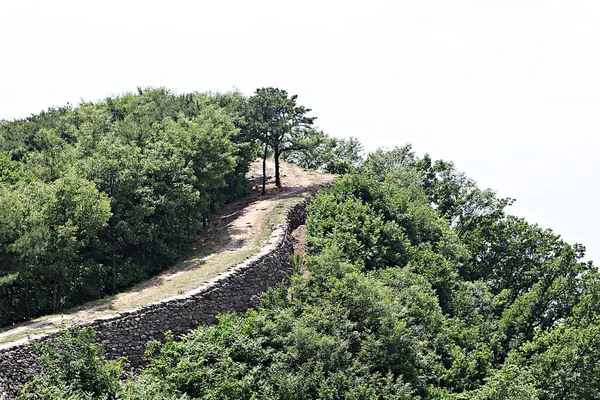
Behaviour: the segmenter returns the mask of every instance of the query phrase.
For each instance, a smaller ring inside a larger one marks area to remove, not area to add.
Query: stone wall
[[[216,314],[227,311],[243,311],[255,304],[258,294],[286,280],[291,271],[291,260],[293,249],[290,233],[304,223],[306,218],[306,200],[298,203],[289,210],[285,226],[275,227],[268,242],[260,252],[194,291],[187,294],[119,314],[113,317],[93,321],[87,324],[95,329],[98,342],[103,343],[107,358],[127,357],[133,366],[139,366],[142,362],[146,344],[149,340],[162,340],[164,332],[171,330],[176,336],[187,332],[201,324],[211,324],[216,322]],[[36,356],[26,343],[0,350],[0,399],[9,398],[36,373]],[[44,341],[54,335],[50,334],[36,341]]]

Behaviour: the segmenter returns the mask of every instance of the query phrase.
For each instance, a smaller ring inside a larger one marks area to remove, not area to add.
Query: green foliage
[[[293,163],[307,169],[322,171],[334,174],[345,174],[351,172],[362,160],[363,146],[356,138],[352,137],[347,139],[330,137],[319,131],[312,131],[310,138],[311,145],[304,148],[300,147],[296,150],[290,151],[284,155],[286,161]]]
[[[0,152],[0,184],[5,183],[10,184],[14,184],[20,181],[26,181],[28,178],[25,171],[23,164],[20,163],[14,160],[9,152]]]
[[[316,118],[307,116],[311,110],[303,106],[297,105],[297,95],[289,96],[285,90],[270,87],[257,89],[254,95],[248,101],[246,122],[248,131],[260,142],[264,148],[263,155],[263,195],[265,191],[265,185],[266,177],[265,164],[268,148],[272,148],[275,165],[276,186],[281,188],[280,171],[279,164],[281,155],[291,151],[295,151],[312,148],[319,144],[320,136],[311,128]]]
[[[53,109],[0,126],[0,203],[5,211],[0,217],[0,326],[83,303],[130,286],[162,270],[177,258],[208,222],[210,216],[226,202],[245,191],[244,175],[255,156],[255,140],[244,130],[247,99],[239,93],[175,95],[164,89],[140,89],[137,94],[130,93],[103,101]]]
[[[64,303],[70,304],[75,296],[86,298],[90,293],[84,292],[86,283],[93,280],[102,269],[100,265],[86,256],[89,250],[96,242],[98,233],[106,227],[111,214],[107,196],[99,192],[93,184],[71,173],[49,184],[37,182],[0,189],[0,202],[8,211],[3,217],[1,254],[5,264],[4,273],[18,277],[9,284],[1,285],[0,290],[4,294],[0,321],[6,323],[25,310],[27,317],[34,313],[33,309],[56,312]],[[32,295],[38,289],[50,294],[49,298],[44,298],[38,294],[34,299]]]
[[[20,400],[35,399],[56,400],[67,399],[103,399],[107,400],[116,399],[120,390],[120,381],[124,365],[123,359],[109,361],[101,356],[101,347],[94,344],[95,334],[91,328],[75,328],[70,331],[64,331],[49,340],[37,344],[35,350],[42,355],[37,361],[40,371],[36,378],[26,385],[21,395],[16,398]]]
[[[117,386],[119,399],[473,399],[600,399],[600,276],[592,263],[583,263],[584,247],[565,243],[552,232],[505,214],[509,199],[497,199],[492,191],[480,189],[449,163],[417,158],[408,147],[372,153],[355,171],[337,180],[330,189],[320,191],[310,204],[307,225],[307,254],[303,260],[308,273],[292,275],[291,284],[271,289],[262,295],[259,308],[242,313],[221,315],[217,326],[203,326],[178,340],[167,335],[166,343],[151,343],[147,353],[148,365],[142,372]],[[0,241],[10,241],[18,227],[13,221],[28,210],[11,191],[0,197],[8,212],[0,232]],[[72,378],[64,376],[34,390],[38,392],[63,391]],[[104,389],[99,396],[112,394],[111,389]]]

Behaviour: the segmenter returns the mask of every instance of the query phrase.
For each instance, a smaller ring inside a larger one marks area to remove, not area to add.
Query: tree
[[[45,267],[48,273],[52,274],[53,312],[57,312],[61,307],[62,297],[71,293],[63,293],[63,286],[69,286],[82,276],[96,273],[98,266],[95,262],[84,262],[83,252],[97,240],[97,233],[106,226],[111,215],[109,199],[104,194],[100,193],[92,183],[84,179],[79,178],[72,172],[58,180],[49,188],[48,195],[42,207],[44,240],[46,239],[44,260],[49,263]]]
[[[357,138],[353,137],[349,137],[348,139],[340,138],[332,138],[332,142],[331,157],[326,164],[324,170],[329,173],[342,174],[349,173],[351,169],[359,165],[362,161],[363,146]]]
[[[281,188],[280,170],[279,166],[280,158],[283,153],[313,145],[310,139],[311,127],[316,118],[306,116],[311,110],[303,106],[297,105],[297,95],[289,96],[286,91],[275,88],[262,88],[256,90],[255,95],[249,99],[248,116],[249,128],[254,135],[263,145],[263,172],[262,193],[265,194],[266,176],[266,162],[269,146],[273,151],[275,166],[275,172],[276,186]]]
[[[352,137],[347,139],[331,137],[319,130],[311,129],[311,132],[306,141],[308,145],[288,152],[285,156],[285,160],[306,169],[322,171],[334,174],[346,174],[361,163],[363,148],[361,143],[356,138]]]
[[[9,152],[0,151],[0,183],[8,183],[12,184],[17,182],[21,180],[24,181],[28,179],[28,178],[22,164],[13,160]]]

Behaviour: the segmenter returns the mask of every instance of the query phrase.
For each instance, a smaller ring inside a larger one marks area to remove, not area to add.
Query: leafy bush
[[[108,361],[101,354],[101,346],[94,344],[95,332],[90,328],[74,328],[69,331],[62,331],[55,337],[37,344],[35,350],[42,355],[37,361],[40,372],[36,378],[27,384],[18,399],[45,399],[49,400],[70,399],[116,399],[118,394],[121,390],[120,381],[125,361],[124,359],[120,359]]]

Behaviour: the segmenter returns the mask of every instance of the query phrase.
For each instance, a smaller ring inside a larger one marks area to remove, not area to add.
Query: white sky
[[[428,0],[412,1],[261,1],[132,1],[0,0],[0,119],[21,118],[51,106],[97,99],[147,86],[164,86],[180,93],[199,90],[227,91],[235,87],[250,95],[256,87],[277,86],[299,96],[299,102],[313,109],[321,128],[333,136],[358,136],[368,149],[412,143],[417,153],[454,161],[458,167],[483,185],[518,200],[511,212],[562,234],[567,241],[586,244],[590,259],[600,260],[598,196],[600,106],[600,2],[592,0],[502,1]]]

